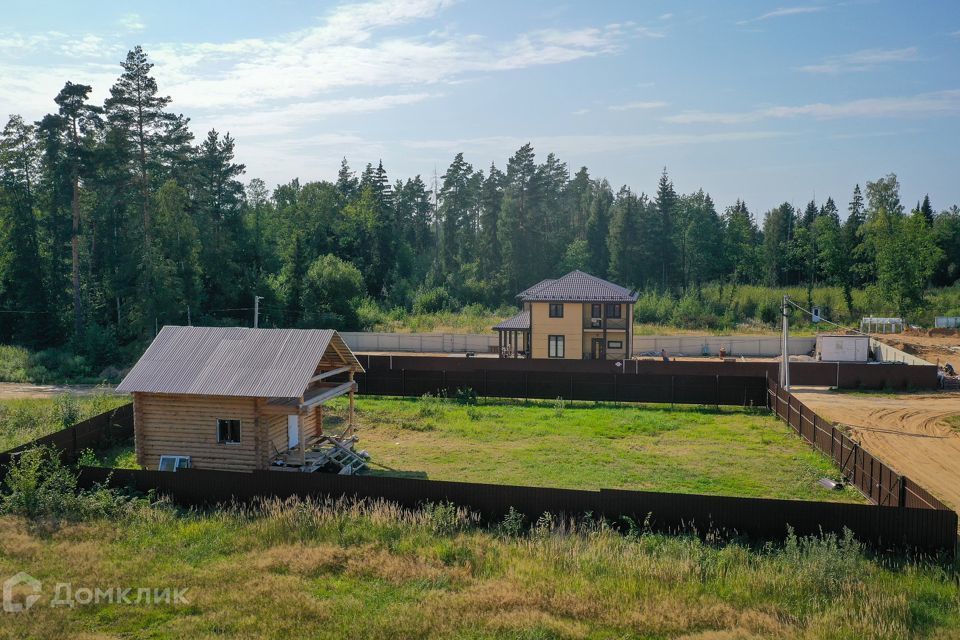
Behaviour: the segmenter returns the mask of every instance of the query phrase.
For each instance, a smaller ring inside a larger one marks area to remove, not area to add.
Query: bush
[[[38,447],[21,453],[7,470],[0,496],[0,512],[56,524],[61,519],[78,520],[116,515],[131,502],[130,497],[122,492],[98,486],[88,490],[78,490],[76,472],[62,463],[57,452],[49,447]]]
[[[469,405],[476,405],[478,400],[478,396],[476,391],[469,387],[464,388],[457,388],[455,395],[455,399],[458,404]]]
[[[444,287],[435,287],[430,289],[422,289],[418,290],[413,300],[412,309],[414,314],[424,314],[435,313],[443,311],[451,311],[459,306],[456,301]]]

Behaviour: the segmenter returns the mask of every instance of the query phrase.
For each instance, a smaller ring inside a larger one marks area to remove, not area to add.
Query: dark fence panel
[[[131,402],[117,408],[89,418],[74,425],[19,446],[0,454],[0,465],[8,464],[12,456],[27,449],[43,446],[49,446],[59,450],[64,460],[74,461],[84,449],[97,449],[108,442],[133,437],[133,406]]]
[[[569,371],[530,370],[470,369],[458,368],[447,370],[379,368],[375,363],[364,373],[356,376],[359,393],[372,395],[409,396],[440,393],[452,396],[460,389],[472,388],[479,396],[533,399],[554,399],[559,397],[569,400],[666,403],[712,405],[761,406],[766,404],[766,376],[728,376],[697,374],[663,374],[604,372],[585,372],[575,368]],[[440,358],[436,360],[455,360]]]
[[[872,502],[882,506],[912,507],[939,510],[950,510],[950,508],[904,476],[899,474],[864,449],[835,426],[832,422],[821,417],[786,390],[780,388],[777,382],[771,379],[769,383],[769,407],[798,433],[800,437],[826,456],[830,457],[839,468],[842,476]]]
[[[719,376],[723,379],[737,377],[765,377],[778,378],[779,363],[773,360],[724,362],[720,360],[677,361],[633,360],[623,361],[477,358],[401,355],[379,355],[359,354],[359,359],[369,374],[380,376],[383,370],[425,371],[468,372],[485,371],[499,376],[505,373],[526,372],[532,375],[544,373],[624,374],[670,376]],[[933,365],[878,364],[810,362],[791,362],[791,379],[794,384],[876,389],[887,388],[938,388],[937,367]]]
[[[447,501],[476,511],[488,521],[498,521],[512,507],[532,521],[545,512],[570,516],[591,513],[620,523],[624,515],[659,532],[697,531],[702,534],[711,531],[762,539],[783,539],[791,526],[797,534],[841,533],[847,527],[861,540],[885,549],[904,547],[953,553],[956,541],[957,515],[950,511],[847,504],[601,489],[597,491],[437,481],[406,478],[288,473],[273,471],[242,473],[187,469],[172,473],[149,471],[84,468],[81,473],[81,485],[105,482],[113,486],[132,486],[141,491],[155,489],[186,506],[210,505],[235,500],[245,502],[268,497],[356,498],[385,499],[413,509],[427,502]]]

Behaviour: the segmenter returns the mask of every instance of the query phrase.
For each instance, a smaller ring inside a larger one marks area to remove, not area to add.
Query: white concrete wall
[[[345,332],[340,334],[354,352],[381,352],[462,353],[469,350],[479,353],[495,352],[498,346],[497,334],[456,334]],[[761,357],[774,357],[780,355],[780,338],[776,336],[633,336],[633,355],[658,354],[664,348],[672,356],[684,355],[693,356],[706,355],[716,356],[723,345],[730,356]],[[816,338],[790,338],[790,353],[795,356],[813,353]],[[570,344],[567,349],[575,349],[576,345]]]
[[[890,363],[903,363],[913,365],[931,365],[932,363],[885,344],[871,337],[870,342],[870,349],[876,361]]]

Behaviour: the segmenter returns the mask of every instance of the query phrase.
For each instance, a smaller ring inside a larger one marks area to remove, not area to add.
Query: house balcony
[[[590,330],[601,331],[604,329],[604,319],[598,318],[585,318],[583,324],[583,328],[586,332]],[[605,321],[607,330],[626,330],[628,320],[625,318],[607,318]]]

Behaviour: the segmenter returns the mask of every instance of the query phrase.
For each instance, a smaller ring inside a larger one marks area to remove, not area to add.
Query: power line
[[[864,333],[857,329],[850,328],[833,322],[821,316],[820,317],[820,321],[821,321],[838,328],[847,331],[851,331],[860,335],[868,336],[869,334]],[[802,307],[789,298],[787,298],[787,302],[799,310],[813,317],[814,314],[809,310]]]

